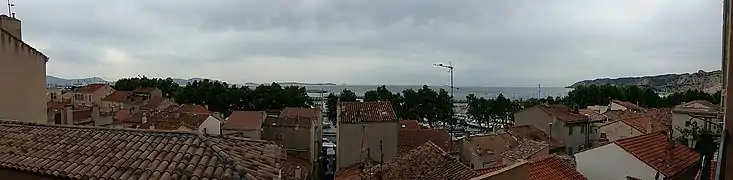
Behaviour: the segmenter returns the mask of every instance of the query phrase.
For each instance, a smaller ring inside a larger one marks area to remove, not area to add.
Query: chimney
[[[74,110],[73,109],[73,105],[71,106],[66,106],[64,110],[62,112],[62,124],[68,125],[73,124],[73,114]]]
[[[93,106],[92,108],[92,112],[91,117],[95,125],[102,125],[100,118],[100,108],[97,106]]]
[[[177,111],[173,113],[174,119],[176,119],[180,118],[180,114],[181,116],[180,111]]]
[[[652,120],[649,120],[646,125],[647,125],[646,128],[646,132],[647,134],[652,132]]]
[[[9,33],[10,35],[22,40],[21,29],[21,21],[15,18],[14,14],[10,14],[14,17],[10,17],[6,15],[0,15],[0,29],[2,29]]]
[[[295,179],[301,179],[302,175],[302,171],[300,166],[296,166],[295,173]]]
[[[209,110],[208,104],[206,104],[204,105],[205,109]]]
[[[142,124],[148,123],[147,122],[147,117],[145,114],[141,119]]]

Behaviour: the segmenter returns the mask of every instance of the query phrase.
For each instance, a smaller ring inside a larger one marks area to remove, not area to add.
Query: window
[[[571,154],[572,156],[573,152],[573,148],[572,147],[568,147],[568,154]]]
[[[583,145],[579,145],[578,151],[579,149],[579,151],[583,150]]]
[[[569,130],[568,131],[569,135],[573,135],[573,131],[574,127],[573,126],[569,126]]]
[[[583,134],[585,133],[586,126],[581,126],[580,129],[580,133]]]
[[[283,140],[284,138],[282,134],[277,134],[276,136],[276,140]]]
[[[606,133],[601,133],[600,136],[602,139],[606,139],[606,135],[607,137]]]

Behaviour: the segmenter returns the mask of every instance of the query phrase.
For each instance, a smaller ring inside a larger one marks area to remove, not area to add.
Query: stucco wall
[[[375,123],[353,124],[348,124],[340,123],[338,127],[337,140],[337,167],[340,168],[346,167],[354,164],[360,162],[362,142],[363,139],[363,149],[370,149],[370,156],[373,160],[385,162],[390,160],[397,155],[397,135],[399,128],[399,122],[387,122],[385,123]],[[380,151],[380,140],[382,143],[382,151]],[[384,159],[380,158],[383,151]]]
[[[621,121],[616,121],[599,127],[599,129],[600,133],[604,133],[606,134],[606,138],[611,142],[621,139],[643,135],[643,133],[639,131],[625,123]]]
[[[310,135],[309,128],[302,128],[286,127],[278,126],[264,125],[263,128],[262,138],[269,141],[273,141],[277,144],[282,145],[285,149],[308,150],[310,149],[310,145],[312,141],[307,138],[311,136]]]
[[[554,116],[535,106],[536,107],[529,108],[521,112],[515,113],[515,125],[533,125],[547,133],[551,133],[551,136],[565,145],[566,147],[565,151],[568,152],[572,146],[572,152],[578,152],[579,146],[582,145],[586,149],[586,133],[590,133],[585,130],[581,134],[581,127],[585,127],[587,125],[583,123],[566,124],[564,121],[557,120]],[[569,128],[573,127],[573,135],[569,135]],[[549,122],[552,122],[551,132],[548,131],[550,128]],[[591,139],[594,135],[591,134],[587,139]],[[591,127],[589,131],[593,131]]]
[[[548,123],[552,121],[553,117],[549,114],[541,109],[539,107],[535,106],[516,113],[514,114],[515,118],[515,125],[519,126],[520,125],[533,125],[541,130],[545,132],[549,132],[549,125]]]
[[[41,123],[47,123],[47,117],[45,96],[46,84],[45,80],[46,70],[46,59],[39,53],[34,50],[29,46],[4,31],[0,31],[0,82],[3,86],[0,89],[0,118],[20,120],[21,121]]]
[[[217,135],[221,134],[221,121],[216,118],[212,116],[210,116],[203,122],[202,122],[198,129],[199,132],[207,134]]]
[[[621,111],[627,110],[627,108],[616,103],[612,102],[611,101],[609,108],[609,109],[613,111],[618,110],[623,110]]]
[[[614,180],[625,179],[626,176],[630,176],[642,179],[655,179],[656,171],[612,142],[611,144],[599,147],[582,152],[575,155],[577,166],[577,170],[589,179],[594,180]]]
[[[62,100],[62,91],[59,89],[51,88],[53,89],[46,89],[46,102],[61,102]]]
[[[674,137],[679,137],[683,134],[678,130],[683,129],[689,129],[692,127],[690,126],[684,126],[686,125],[685,121],[692,120],[689,122],[696,122],[698,127],[702,128],[706,125],[706,121],[701,120],[703,119],[696,118],[692,118],[688,114],[678,113],[674,112],[672,116],[673,129],[674,133],[673,134]],[[717,122],[720,122],[720,126],[714,125],[709,125],[710,129],[714,132],[722,132],[722,120],[720,119],[713,119]]]

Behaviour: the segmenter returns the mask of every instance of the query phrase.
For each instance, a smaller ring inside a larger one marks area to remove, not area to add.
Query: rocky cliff
[[[573,84],[569,87],[574,87],[584,85],[603,85],[607,84],[618,85],[635,85],[651,87],[655,88],[659,93],[668,93],[681,92],[694,89],[701,90],[710,93],[714,93],[722,89],[722,71],[718,70],[717,71],[707,72],[701,70],[696,73],[674,74],[659,75],[655,76],[633,77],[627,77],[611,79],[612,78],[604,78],[592,80],[584,80]]]

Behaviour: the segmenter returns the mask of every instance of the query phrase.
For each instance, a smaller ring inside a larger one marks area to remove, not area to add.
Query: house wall
[[[262,138],[264,140],[273,141],[277,144],[282,145],[284,149],[308,150],[310,149],[310,145],[313,141],[303,137],[310,137],[309,128],[298,128],[292,127],[274,126],[265,124],[263,127]]]
[[[533,125],[539,129],[549,134],[554,138],[564,144],[566,147],[565,151],[569,153],[572,152],[578,152],[581,145],[587,149],[586,142],[591,139],[596,135],[585,136],[589,132],[585,130],[581,134],[581,127],[590,128],[592,134],[592,129],[585,123],[581,123],[567,124],[563,121],[557,120],[554,116],[535,106],[536,107],[529,108],[521,112],[515,113],[515,125]],[[570,128],[573,128],[573,134],[569,135]],[[549,126],[551,121],[552,123],[552,127]],[[550,128],[551,128],[551,132],[549,132]]]
[[[346,167],[354,164],[360,162],[362,149],[362,139],[363,141],[363,150],[369,149],[370,154],[368,155],[374,160],[384,162],[389,161],[397,155],[397,134],[400,128],[398,122],[385,122],[381,123],[348,124],[342,123],[338,124],[337,141],[337,167],[340,168]],[[380,151],[380,141],[382,146],[382,151]],[[383,152],[384,157],[382,160],[381,156]]]
[[[45,56],[17,38],[6,32],[16,32],[20,37],[20,21],[9,20],[6,18],[0,18],[4,31],[0,31],[0,82],[3,86],[0,90],[0,118],[5,119],[11,119],[28,122],[47,123],[47,116],[45,95],[46,91],[46,84],[45,80],[46,70],[46,60]]]
[[[689,129],[693,126],[686,126],[688,121],[692,122],[696,122],[698,127],[703,128],[707,125],[709,126],[710,130],[714,132],[722,132],[722,127],[723,123],[722,119],[715,119],[713,120],[720,123],[717,125],[709,125],[707,124],[711,124],[703,120],[698,118],[693,118],[689,115],[684,113],[674,112],[672,115],[673,132],[673,137],[677,138],[678,137],[682,136],[681,129]]]
[[[642,179],[654,179],[657,171],[647,165],[615,144],[611,143],[606,145],[575,154],[575,157],[577,165],[577,170],[589,179],[594,180],[614,180],[625,179],[626,176],[630,176]]]
[[[62,93],[61,89],[53,88],[49,88],[51,89],[46,89],[46,102],[61,102],[62,100]]]
[[[262,131],[259,129],[255,129],[257,130],[222,130],[222,134],[230,135],[231,134],[236,134],[245,137],[253,139],[261,139],[260,132]]]
[[[210,116],[203,122],[202,122],[198,129],[199,132],[206,134],[216,135],[220,135],[221,133],[221,121],[218,119],[212,116]]]
[[[319,116],[313,123],[309,132],[310,134],[310,150],[309,148],[311,162],[312,162],[318,158],[321,152],[323,125],[323,117]]]
[[[645,133],[636,129],[621,121],[616,121],[599,127],[600,134],[601,133],[605,133],[607,138],[609,142],[612,142],[621,139],[642,135]]]

